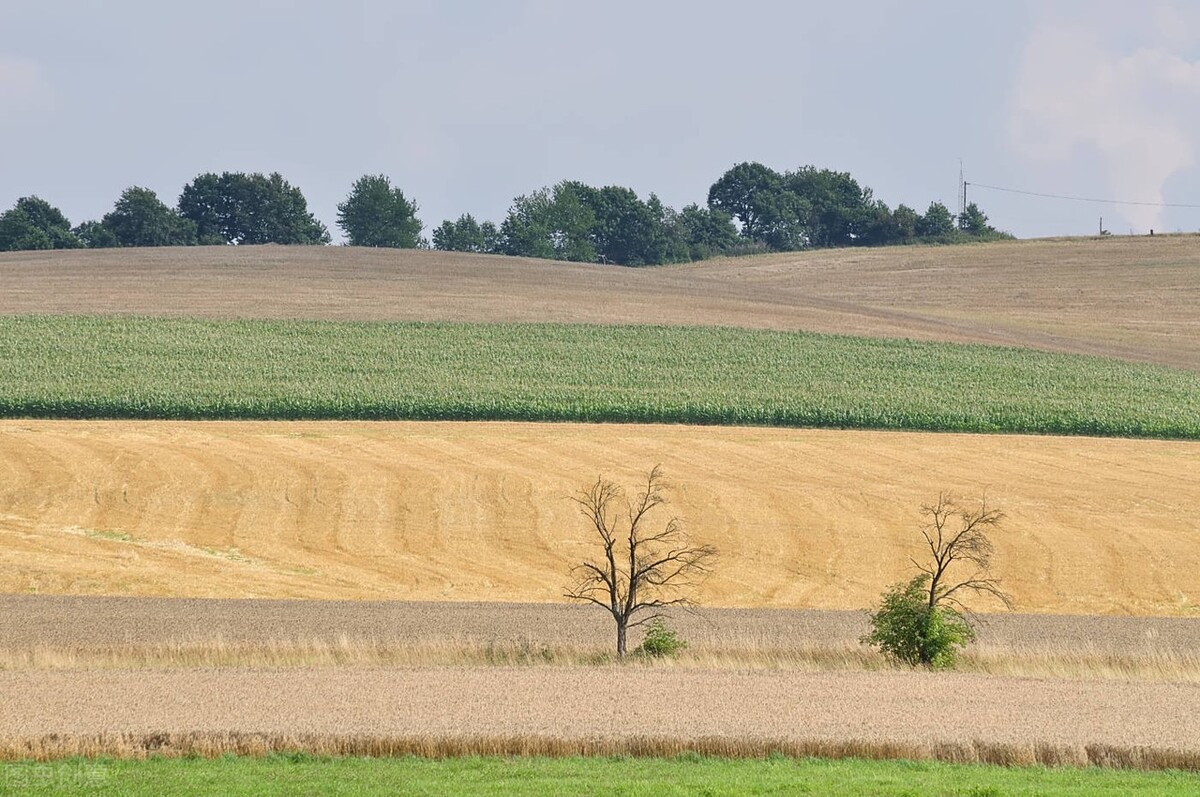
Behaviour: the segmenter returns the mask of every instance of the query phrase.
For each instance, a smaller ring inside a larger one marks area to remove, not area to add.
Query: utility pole
[[[966,208],[967,188],[962,159],[960,158],[959,190],[958,193],[959,204],[958,213],[959,220],[965,213]]]

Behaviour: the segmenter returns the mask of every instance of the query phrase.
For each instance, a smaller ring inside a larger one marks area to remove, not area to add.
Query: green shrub
[[[687,645],[686,641],[680,639],[675,631],[669,628],[661,618],[657,618],[649,623],[644,639],[636,652],[642,655],[659,658],[670,657],[676,657]]]
[[[963,615],[948,606],[930,606],[928,593],[929,577],[921,574],[908,582],[895,584],[884,595],[880,607],[871,617],[872,632],[861,639],[863,643],[877,647],[886,655],[910,665],[941,669],[953,668],[958,650],[974,639],[974,632]]]

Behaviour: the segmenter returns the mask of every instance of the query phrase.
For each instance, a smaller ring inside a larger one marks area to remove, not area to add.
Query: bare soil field
[[[1040,240],[963,246],[835,250],[710,261],[682,266],[641,269],[435,252],[366,250],[341,247],[232,247],[0,254],[0,314],[60,313],[377,320],[617,323],[736,326],[1009,345],[1117,357],[1200,370],[1200,238],[1191,235],[1138,238]]]
[[[910,575],[909,556],[918,553],[918,508],[944,490],[987,499],[1009,516],[997,534],[995,570],[1023,613],[1196,616],[1200,587],[1200,446],[1194,443],[1070,438],[644,426],[463,423],[40,422],[0,421],[0,592],[18,594],[453,601],[561,602],[571,565],[594,551],[587,529],[567,497],[604,474],[632,486],[646,469],[661,462],[674,487],[671,498],[697,541],[717,545],[721,560],[694,596],[704,605],[740,608],[862,609],[876,601],[885,586]]]
[[[0,672],[0,693],[5,694],[5,710],[0,715],[0,757],[35,755],[48,737],[59,746],[70,739],[141,735],[143,747],[162,752],[173,736],[258,734],[277,735],[299,748],[314,737],[334,750],[345,737],[378,740],[376,749],[386,749],[387,739],[423,739],[436,748],[437,739],[524,739],[532,752],[544,738],[564,745],[610,741],[664,748],[699,741],[768,745],[772,742],[821,742],[884,746],[907,758],[940,746],[969,749],[976,745],[1051,746],[1062,763],[1087,763],[1090,745],[1189,753],[1194,767],[1200,747],[1200,686],[1162,683],[1121,683],[920,673],[803,673],[780,671],[655,670],[618,667],[526,668],[436,668],[54,672]]]

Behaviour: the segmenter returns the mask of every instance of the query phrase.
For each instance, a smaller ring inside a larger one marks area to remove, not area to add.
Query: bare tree
[[[1006,516],[998,510],[989,508],[985,496],[976,510],[966,507],[942,492],[935,504],[924,505],[921,511],[928,521],[922,525],[921,532],[930,552],[930,561],[909,560],[928,577],[928,605],[930,609],[943,605],[952,605],[965,611],[959,596],[965,592],[985,593],[999,599],[1008,608],[1012,608],[1011,598],[999,588],[999,580],[990,576],[991,559],[994,549],[988,535]],[[948,570],[956,564],[958,575],[952,579]],[[970,568],[970,574],[962,574],[962,565]]]
[[[660,530],[650,530],[649,514],[667,503],[662,466],[656,466],[647,475],[644,489],[631,501],[618,485],[601,477],[591,487],[572,498],[602,544],[600,555],[572,567],[576,583],[565,595],[569,599],[595,604],[609,611],[616,624],[617,657],[626,656],[628,630],[660,618],[665,607],[687,605],[690,601],[683,591],[707,573],[716,555],[715,547],[707,545],[694,545],[685,532],[680,518],[672,516]]]

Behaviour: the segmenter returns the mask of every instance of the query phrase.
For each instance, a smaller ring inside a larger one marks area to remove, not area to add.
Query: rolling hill
[[[1193,236],[1022,241],[968,246],[833,250],[708,261],[689,265],[641,269],[423,251],[368,250],[336,247],[229,247],[0,254],[0,314],[114,314],[188,317],[624,324],[715,325],[995,344],[1106,356],[1200,370],[1200,238]]]

